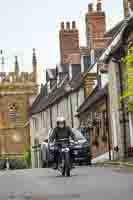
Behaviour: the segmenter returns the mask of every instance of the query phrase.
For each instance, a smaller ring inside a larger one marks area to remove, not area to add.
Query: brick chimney
[[[79,32],[77,28],[76,27],[76,23],[74,20],[71,25],[70,21],[69,23],[68,21],[65,25],[63,21],[61,24],[61,29],[59,33],[60,49],[60,63],[63,64],[69,64],[67,63],[68,57],[69,55],[75,53],[79,53]]]
[[[128,8],[129,1],[127,0],[123,0],[123,5],[124,13],[124,17],[127,17],[129,13],[129,6]]]
[[[133,15],[133,0],[123,0],[123,4],[124,16],[125,18],[129,16]]]
[[[129,1],[128,6],[128,10],[129,16],[133,16],[133,0],[127,0]]]
[[[88,11],[86,15],[86,35],[87,45],[90,49],[92,44],[93,44],[93,48],[101,48],[105,47],[105,41],[104,34],[106,31],[106,18],[105,13],[102,9],[102,5],[101,0],[97,0],[96,9],[94,11],[93,4],[89,4],[88,7]]]
[[[123,5],[124,13],[124,17],[127,17],[129,13],[129,9],[128,4],[129,4],[128,0],[123,0]]]

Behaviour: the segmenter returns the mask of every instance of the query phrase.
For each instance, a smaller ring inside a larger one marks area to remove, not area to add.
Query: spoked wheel
[[[60,155],[58,161],[58,170],[61,172],[62,176],[65,176],[65,171],[64,158],[63,160],[62,155]]]
[[[62,170],[62,176],[65,176],[65,162],[66,161],[62,160],[62,167],[61,172]]]
[[[64,176],[70,177],[71,165],[70,157],[70,153],[68,152],[64,152],[62,155],[61,153],[58,159],[58,169],[61,173],[63,177]]]
[[[65,176],[65,169],[63,169],[62,172],[62,176]]]
[[[69,152],[66,152],[65,155],[65,173],[67,177],[70,177],[71,164],[70,161],[70,156]]]
[[[70,169],[67,169],[66,172],[66,176],[69,177],[70,177]]]

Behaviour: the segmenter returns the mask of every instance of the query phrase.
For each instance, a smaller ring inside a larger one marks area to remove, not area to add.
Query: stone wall
[[[4,141],[2,144],[2,148],[5,153],[9,153],[22,154],[26,148],[29,143],[29,130],[28,126],[27,128],[24,127],[28,120],[28,112],[29,108],[28,97],[25,95],[5,95],[0,98],[0,133],[1,139],[2,137]]]

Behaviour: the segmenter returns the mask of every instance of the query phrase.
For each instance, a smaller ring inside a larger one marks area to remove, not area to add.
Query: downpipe
[[[124,139],[123,143],[124,147],[124,157],[127,158],[128,156],[127,148],[126,135],[127,130],[126,129],[126,119],[125,106],[123,101],[121,101],[122,113],[123,123]],[[120,61],[116,62],[118,63],[119,71],[120,86],[121,97],[122,96],[123,96],[124,89],[123,86],[123,81],[122,72],[123,74],[121,65]]]

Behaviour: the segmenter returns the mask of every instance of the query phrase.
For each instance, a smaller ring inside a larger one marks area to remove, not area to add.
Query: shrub
[[[133,46],[129,46],[126,52],[126,54],[124,58],[122,58],[122,62],[125,67],[124,69],[125,69],[123,77],[124,81],[124,86],[125,90],[124,91],[121,99],[124,100],[126,100],[128,107],[128,111],[133,112]]]
[[[28,166],[26,162],[23,158],[10,158],[9,161],[10,169],[24,169],[28,168]]]
[[[24,156],[23,157],[25,161],[26,162],[28,167],[32,166],[31,165],[31,152],[32,151],[28,150],[24,152]]]
[[[5,158],[0,158],[0,170],[2,170],[6,168],[6,162]]]

